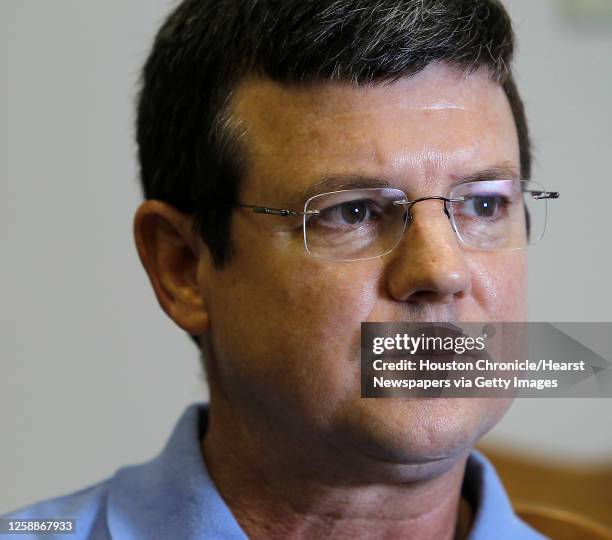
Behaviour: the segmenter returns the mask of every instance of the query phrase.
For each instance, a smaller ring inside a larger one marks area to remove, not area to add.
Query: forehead
[[[325,176],[362,176],[392,180],[396,186],[417,191],[442,185],[456,177],[499,166],[518,167],[518,143],[515,125],[507,99],[501,87],[491,80],[487,72],[479,71],[467,76],[446,65],[439,64],[430,66],[414,77],[401,79],[393,83],[357,87],[345,82],[331,82],[303,85],[288,85],[261,78],[247,79],[240,84],[233,95],[230,114],[242,131],[248,159],[247,173],[242,185],[243,195],[282,198]]]

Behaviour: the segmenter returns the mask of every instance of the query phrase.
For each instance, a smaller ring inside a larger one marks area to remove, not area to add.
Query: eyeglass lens
[[[402,190],[387,188],[369,188],[337,191],[314,196],[306,202],[304,212],[317,211],[317,215],[304,215],[304,237],[306,248],[311,255],[324,259],[343,260],[357,260],[377,257],[388,253],[398,244],[411,217],[411,204],[393,204],[407,199]],[[451,191],[448,197],[453,202],[439,203],[447,205],[449,218],[461,242],[467,246],[487,250],[505,250],[520,249],[539,240],[545,231],[547,200],[535,198],[545,189],[537,182],[518,180],[492,180],[458,184]]]

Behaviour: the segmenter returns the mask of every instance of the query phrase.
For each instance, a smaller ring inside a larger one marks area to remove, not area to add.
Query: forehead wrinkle
[[[447,169],[450,161],[448,153],[429,147],[425,147],[420,153],[420,161],[422,165],[424,179],[427,183],[431,183],[435,182],[436,178],[440,176],[440,171]]]
[[[344,85],[326,84],[317,89],[319,93],[303,88],[287,88],[268,81],[256,81],[254,89],[247,94],[249,103],[273,103],[282,110],[282,114],[266,114],[262,107],[246,108],[256,115],[251,117],[249,123],[254,120],[271,138],[269,142],[276,142],[281,133],[290,134],[292,139],[309,140],[310,144],[318,142],[327,145],[323,138],[336,130],[335,146],[342,151],[342,141],[363,133],[364,120],[371,118],[367,123],[370,137],[385,137],[386,126],[403,124],[407,136],[419,138],[417,132],[422,131],[433,122],[439,123],[442,130],[447,122],[454,121],[453,116],[458,114],[467,117],[462,121],[470,124],[469,117],[477,111],[449,100],[423,102],[421,96],[411,96],[402,92],[399,99],[376,99],[363,95],[354,103],[355,93],[375,90],[350,88],[350,95]],[[381,165],[386,159],[376,143],[374,148],[362,157]],[[231,112],[244,118],[245,110],[238,106]],[[266,151],[260,146],[264,141],[251,139],[251,143]],[[282,128],[289,122],[293,128],[289,131]],[[288,139],[280,146],[288,151]],[[265,91],[269,84],[273,92],[272,96]],[[367,108],[363,104],[371,101]],[[360,107],[353,107],[360,102]],[[412,100],[409,104],[404,100]]]
[[[459,138],[447,129],[450,124],[455,129],[458,124],[469,126],[473,124],[472,114],[464,109],[440,109],[413,111],[409,112],[392,109],[381,111],[377,109],[344,114],[345,123],[333,123],[328,117],[316,119],[310,127],[313,133],[320,129],[326,133],[330,127],[337,135],[335,140],[338,149],[342,149],[342,141],[359,139],[363,158],[373,164],[386,168],[390,166],[395,169],[404,165],[417,165],[418,158],[441,167],[449,163],[450,158],[460,153],[467,157],[474,152],[473,145],[474,137],[466,137],[465,130]],[[466,146],[465,139],[473,141],[470,147]],[[448,132],[440,141],[440,133]],[[431,126],[437,126],[433,134]]]
[[[401,148],[393,155],[380,159],[386,170],[394,171],[395,178],[399,181],[404,181],[414,185],[428,185],[442,183],[443,179],[447,177],[452,170],[464,170],[472,163],[478,152],[478,145],[472,144],[462,146],[458,148],[442,148],[438,146],[424,143],[420,148]]]

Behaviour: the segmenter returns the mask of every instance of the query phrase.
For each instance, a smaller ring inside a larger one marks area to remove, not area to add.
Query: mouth
[[[474,369],[479,360],[490,359],[490,344],[485,340],[492,335],[488,324],[469,322],[436,322],[411,323],[362,323],[361,346],[361,373],[362,397],[437,397],[472,387],[474,379],[480,372]],[[466,386],[468,379],[472,384]]]
[[[451,343],[455,343],[458,338],[467,338],[468,336],[464,333],[462,329],[450,323],[436,323],[423,326],[416,329],[414,333],[415,337],[423,338],[417,342],[417,346],[410,352],[414,355],[440,357],[455,356],[454,349],[450,351],[439,344]]]
[[[407,332],[406,324],[389,323],[385,325],[381,331],[374,334],[378,338],[382,338],[386,343],[390,343],[389,347],[385,346],[384,352],[376,353],[372,350],[365,349],[366,356],[373,360],[379,358],[389,359],[400,358],[424,357],[449,358],[460,356],[472,356],[470,350],[464,347],[459,348],[467,339],[474,339],[461,328],[451,323],[435,323],[421,324],[411,323]],[[362,347],[372,340],[374,333],[362,342]],[[477,354],[483,354],[482,349]]]
[[[412,379],[420,379],[432,377],[443,379],[448,377],[449,372],[464,368],[456,366],[458,363],[473,361],[482,358],[487,358],[488,354],[484,346],[476,348],[464,345],[467,343],[474,344],[476,339],[462,328],[449,322],[437,322],[435,323],[414,323],[404,324],[392,323],[376,326],[374,331],[366,327],[366,335],[362,342],[362,368],[370,372],[375,369],[375,361],[379,366],[381,361],[388,363],[396,363],[398,367],[393,369],[401,370]],[[416,362],[418,366],[426,365],[423,369],[407,369],[400,366],[400,362]],[[375,337],[385,344],[384,350],[377,350],[369,344],[374,342]]]

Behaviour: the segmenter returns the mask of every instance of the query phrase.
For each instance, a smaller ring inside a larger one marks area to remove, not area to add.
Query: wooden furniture
[[[612,534],[611,530],[584,517],[564,510],[535,505],[517,504],[515,507],[515,511],[521,518],[535,529],[553,540],[612,540]]]
[[[504,485],[516,511],[524,521],[554,540],[612,540],[612,462],[590,465],[554,462],[540,457],[507,451],[495,447],[479,445],[477,448],[493,463]]]

